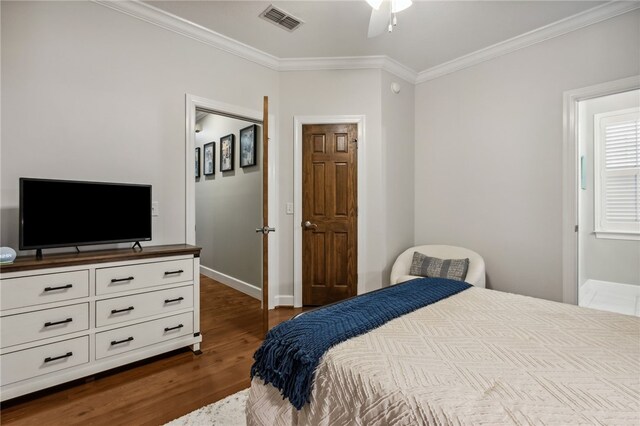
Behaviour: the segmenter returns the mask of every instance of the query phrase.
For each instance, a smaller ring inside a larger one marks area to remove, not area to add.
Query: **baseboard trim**
[[[293,307],[294,305],[294,299],[293,295],[276,295],[274,299],[275,299],[275,306],[280,307]]]
[[[262,299],[262,290],[259,288],[253,285],[207,267],[200,265],[200,273],[221,283],[261,301]],[[276,298],[276,305],[278,304]]]

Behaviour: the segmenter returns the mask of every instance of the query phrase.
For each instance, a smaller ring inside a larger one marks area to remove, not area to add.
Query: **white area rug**
[[[246,421],[245,410],[249,389],[245,389],[214,403],[201,408],[168,423],[164,426],[208,425],[225,426],[246,426]]]

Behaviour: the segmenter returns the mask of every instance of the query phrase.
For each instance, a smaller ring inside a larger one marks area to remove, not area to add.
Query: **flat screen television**
[[[20,217],[19,238],[19,246],[20,250],[38,249],[49,248],[114,243],[149,241],[152,236],[152,185],[25,178],[19,178],[20,198],[19,213]]]

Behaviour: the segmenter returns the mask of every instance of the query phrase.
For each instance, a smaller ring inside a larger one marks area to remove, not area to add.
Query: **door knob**
[[[275,228],[267,227],[269,226],[264,226],[264,227],[256,229],[256,233],[261,233],[264,235],[266,235],[271,232],[275,232]]]
[[[305,221],[302,225],[307,229],[316,229],[318,228],[317,224],[314,224],[309,221]]]

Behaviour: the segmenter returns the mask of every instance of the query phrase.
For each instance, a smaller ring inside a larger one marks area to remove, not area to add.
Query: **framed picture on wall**
[[[257,125],[251,125],[251,126],[241,129],[239,134],[240,142],[239,151],[240,149],[240,167],[244,167],[255,166],[257,162],[256,148],[257,134]]]
[[[203,175],[213,175],[215,172],[215,142],[211,142],[204,145],[203,149],[204,149]]]
[[[195,149],[195,178],[199,178],[200,176],[200,148],[198,147],[196,148]]]
[[[220,171],[230,171],[234,169],[234,134],[230,134],[225,136],[220,139]]]

